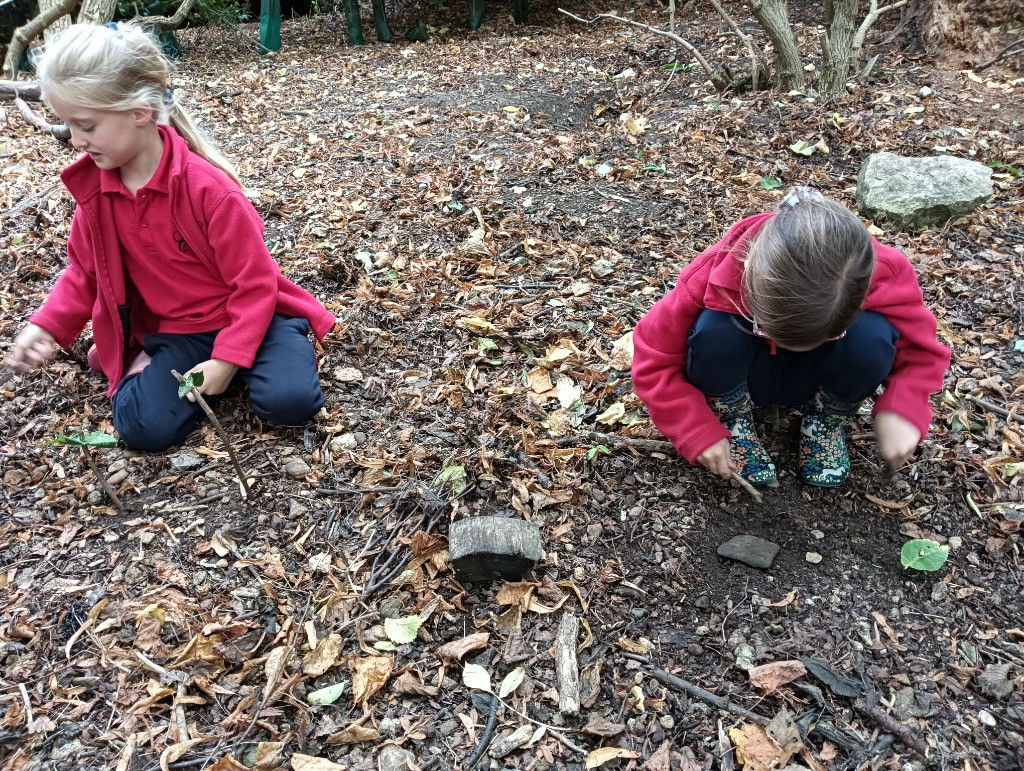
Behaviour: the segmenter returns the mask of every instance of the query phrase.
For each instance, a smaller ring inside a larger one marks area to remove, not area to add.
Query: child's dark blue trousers
[[[706,309],[700,313],[688,336],[687,379],[708,396],[721,396],[731,393],[745,382],[755,404],[795,407],[807,404],[820,388],[841,402],[853,404],[873,394],[889,373],[894,362],[899,331],[882,315],[871,311],[862,311],[841,339],[827,342],[810,351],[796,352],[777,347],[773,355],[769,340],[752,334],[751,322],[738,315]]]
[[[182,374],[211,357],[217,332],[186,334],[159,333],[147,336],[144,341],[145,352],[153,359],[140,373],[127,375],[122,379],[114,396],[112,407],[115,428],[126,445],[138,450],[159,451],[181,443],[205,416],[200,405],[178,397],[178,384],[171,372],[172,368]],[[323,403],[314,350],[308,337],[310,327],[306,319],[275,315],[250,368],[240,369],[236,377],[247,386],[254,413],[269,422],[284,425],[296,425],[307,421],[319,411]]]

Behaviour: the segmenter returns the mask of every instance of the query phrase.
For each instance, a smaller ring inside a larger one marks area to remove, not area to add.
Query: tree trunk
[[[70,13],[65,13],[47,26],[44,32],[44,38],[46,45],[54,42],[59,36],[71,26],[72,22]],[[40,11],[47,11],[53,7],[61,4],[59,0],[40,0],[39,5]]]
[[[802,90],[805,84],[805,75],[791,30],[786,0],[748,0],[749,8],[770,39],[775,49],[775,77],[777,86],[781,91]]]
[[[517,25],[523,25],[528,23],[529,17],[529,7],[528,0],[512,0],[513,17],[514,21]]]
[[[484,12],[484,0],[468,0],[468,12],[469,18],[468,25],[470,30],[477,30],[482,24]]]
[[[24,25],[15,30],[9,45],[3,67],[3,78],[14,81],[17,77],[19,64],[22,56],[28,45],[56,19],[67,14],[74,7],[76,0],[62,0],[59,4],[55,3]]]
[[[81,6],[76,21],[77,23],[81,23],[101,25],[108,23],[112,20],[116,10],[117,0],[82,0]]]
[[[361,19],[358,2],[358,0],[342,0],[342,6],[346,22],[346,29],[349,45],[364,45],[364,40]]]
[[[832,21],[827,30],[829,57],[824,63],[823,71],[819,84],[819,91],[826,100],[833,100],[847,94],[846,84],[851,70],[852,52],[858,12],[859,0],[834,0]]]
[[[378,42],[387,43],[392,42],[393,37],[387,20],[384,0],[372,0],[371,4],[376,35]]]

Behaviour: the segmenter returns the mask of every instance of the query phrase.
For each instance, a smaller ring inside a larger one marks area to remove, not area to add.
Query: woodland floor
[[[1024,414],[1024,189],[1014,169],[1024,169],[1024,82],[1007,70],[974,75],[952,56],[940,62],[885,50],[869,81],[836,105],[769,93],[719,98],[700,72],[669,71],[679,52],[666,40],[610,22],[587,28],[544,9],[523,29],[491,11],[482,31],[465,34],[460,9],[441,16],[449,28],[429,43],[345,47],[343,20],[324,16],[284,24],[284,52],[260,58],[251,49],[252,25],[240,33],[184,32],[186,55],[173,86],[237,162],[267,223],[267,240],[286,274],[322,298],[340,320],[320,351],[326,410],[306,429],[263,427],[237,394],[216,405],[256,493],[246,505],[212,428],[195,433],[181,452],[99,451],[126,509],[109,508],[79,452],[46,441],[86,425],[112,432],[104,380],[84,365],[88,334],[43,373],[15,378],[0,388],[0,769],[127,768],[218,768],[372,769],[382,744],[397,741],[423,766],[461,770],[485,730],[488,704],[463,684],[457,661],[438,653],[441,644],[483,633],[488,641],[464,658],[486,667],[496,684],[520,665],[526,678],[498,712],[497,740],[531,719],[554,726],[603,768],[733,769],[731,741],[754,753],[752,721],[663,685],[650,674],[657,666],[783,727],[799,726],[792,762],[809,769],[916,768],[922,759],[855,703],[891,716],[917,736],[938,768],[1020,769],[1024,728],[1024,466],[1023,427],[967,400],[970,394]],[[652,454],[583,433],[661,439],[631,389],[627,364],[612,347],[671,285],[681,267],[743,215],[773,208],[782,193],[760,187],[762,178],[816,186],[851,205],[859,164],[874,150],[928,156],[936,147],[998,165],[994,199],[969,216],[925,232],[890,230],[879,237],[909,253],[953,358],[928,441],[908,466],[889,479],[876,455],[866,416],[853,427],[853,477],[841,491],[807,488],[794,479],[797,420],[767,416],[766,440],[784,474],[762,505],[671,454]],[[61,188],[2,223],[0,238],[0,337],[9,341],[64,266],[71,200]],[[528,518],[541,527],[546,557],[519,586],[457,583],[444,557],[449,521],[480,514]],[[74,153],[26,129],[9,106],[0,128],[0,212],[47,188]],[[579,616],[583,704],[579,717],[559,715],[553,648],[559,620]],[[585,758],[546,729],[489,768],[582,769]],[[716,556],[717,546],[740,532],[768,538],[783,547],[771,569],[760,570]],[[755,687],[741,664],[814,658],[820,669],[770,693]],[[899,547],[914,536],[948,544],[949,562],[935,574],[902,570]],[[691,20],[686,36],[743,60],[717,24]],[[417,613],[426,618],[414,642],[391,646],[382,623]],[[333,706],[310,706],[308,693],[341,682],[346,690]],[[804,158],[786,148],[800,139],[828,147]],[[397,34],[420,19],[396,16]],[[770,748],[764,767],[786,761]],[[657,24],[653,6],[636,15]]]

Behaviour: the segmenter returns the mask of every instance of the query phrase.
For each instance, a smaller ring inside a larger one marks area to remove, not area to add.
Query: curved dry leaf
[[[161,754],[159,760],[161,771],[170,771],[169,765],[175,762],[197,745],[210,741],[204,737],[199,739],[193,739],[167,747]]]
[[[293,771],[346,771],[347,766],[338,764],[324,758],[315,756],[311,756],[298,753],[295,753],[290,757],[290,761]]]
[[[318,643],[317,647],[305,656],[303,662],[303,671],[307,676],[316,677],[324,674],[335,664],[342,645],[342,638],[340,634],[332,633]]]
[[[249,771],[248,767],[244,765],[229,754],[223,756],[210,766],[208,766],[208,771]]]
[[[252,771],[275,771],[284,765],[285,759],[283,754],[284,742],[260,742],[257,747],[257,751],[252,763]]]
[[[585,768],[588,769],[596,768],[614,759],[635,759],[641,756],[638,752],[616,747],[604,747],[593,751],[588,754],[585,763]]]
[[[380,732],[371,726],[366,726],[359,723],[355,723],[348,726],[341,731],[330,736],[327,740],[327,744],[332,745],[347,744],[351,744],[368,741],[375,741],[381,737]]]
[[[802,662],[795,660],[785,660],[762,665],[751,668],[748,672],[752,685],[769,693],[786,684],[806,675],[806,668]]]
[[[439,658],[455,661],[461,661],[462,658],[469,653],[483,649],[487,646],[490,636],[488,632],[479,632],[445,644],[441,646],[437,649],[436,653]]]
[[[271,650],[264,665],[268,684],[271,688],[275,685],[287,662],[288,650],[287,646],[280,646]]]
[[[736,753],[736,759],[743,765],[744,771],[768,771],[776,767],[784,752],[778,745],[767,733],[764,727],[754,724],[743,724],[737,728],[729,728],[729,736],[735,745]]]
[[[394,662],[391,657],[381,656],[372,656],[350,660],[350,666],[353,672],[353,703],[357,705],[368,700],[380,690],[386,683],[392,671]]]

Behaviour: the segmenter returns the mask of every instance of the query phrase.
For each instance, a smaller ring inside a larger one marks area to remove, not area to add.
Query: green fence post
[[[260,25],[260,53],[280,50],[281,46],[280,30],[281,26],[281,11],[280,0],[261,0]]]

